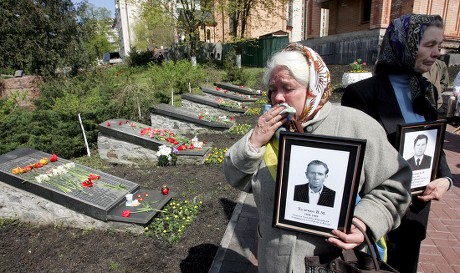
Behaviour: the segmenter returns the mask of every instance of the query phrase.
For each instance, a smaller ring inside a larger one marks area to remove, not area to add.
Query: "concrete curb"
[[[209,271],[209,273],[219,273],[225,257],[226,252],[229,246],[231,240],[234,234],[235,228],[244,205],[247,194],[246,192],[242,192],[239,197],[237,205],[235,207],[225,232],[221,241],[220,246],[217,252]]]

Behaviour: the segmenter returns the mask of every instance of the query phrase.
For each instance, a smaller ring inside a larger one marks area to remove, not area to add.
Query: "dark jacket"
[[[387,134],[388,139],[393,146],[398,150],[396,137],[397,135],[398,125],[405,123],[403,116],[401,112],[395,95],[390,81],[388,77],[384,75],[379,75],[357,82],[346,87],[342,99],[342,105],[354,108],[365,112],[379,122],[384,128]],[[437,177],[441,177],[452,176],[449,168],[447,162],[444,152],[441,153],[439,167],[437,173]],[[430,115],[428,110],[425,116],[426,121],[435,121],[438,116]]]
[[[411,167],[412,170],[418,170],[429,169],[431,166],[432,157],[431,157],[427,155],[423,155],[422,159],[418,166],[417,165],[414,156],[408,159],[407,160],[407,161]]]
[[[320,195],[317,206],[318,205],[332,207],[334,206],[335,196],[335,191],[330,189],[323,185],[323,189]],[[302,202],[309,203],[309,183],[305,184],[295,186],[294,193],[294,201],[298,201]]]

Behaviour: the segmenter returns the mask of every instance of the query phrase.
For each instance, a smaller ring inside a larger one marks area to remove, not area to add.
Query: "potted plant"
[[[351,84],[367,78],[372,77],[372,73],[365,69],[366,63],[366,62],[361,61],[363,60],[359,58],[354,61],[354,62],[349,64],[351,68],[352,69],[345,73],[344,74],[342,78],[342,86],[345,87]]]

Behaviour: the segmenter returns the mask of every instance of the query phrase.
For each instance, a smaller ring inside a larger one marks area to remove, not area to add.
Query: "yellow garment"
[[[266,147],[264,155],[264,160],[269,171],[275,182],[276,180],[277,172],[278,156],[279,142],[277,138],[276,137],[272,137],[272,138],[266,145]]]

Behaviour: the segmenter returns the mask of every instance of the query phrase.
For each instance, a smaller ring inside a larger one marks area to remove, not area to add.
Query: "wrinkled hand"
[[[327,242],[335,246],[345,250],[349,250],[354,248],[360,245],[364,242],[364,234],[357,228],[356,228],[354,224],[352,224],[349,235],[347,234],[338,230],[334,230],[331,232],[339,238],[337,238],[331,237],[327,239]],[[366,225],[362,221],[357,218],[353,218],[353,222],[354,221],[362,227],[365,232],[366,230]]]
[[[450,181],[448,179],[444,178],[439,178],[430,182],[421,196],[418,196],[418,199],[427,202],[433,200],[440,200],[445,192],[449,189],[450,185]]]
[[[264,145],[269,142],[276,130],[281,126],[287,121],[286,114],[280,115],[280,113],[285,107],[277,105],[273,107],[266,112],[258,118],[257,123],[254,129],[252,134],[249,139],[250,143],[256,148],[262,147]]]

